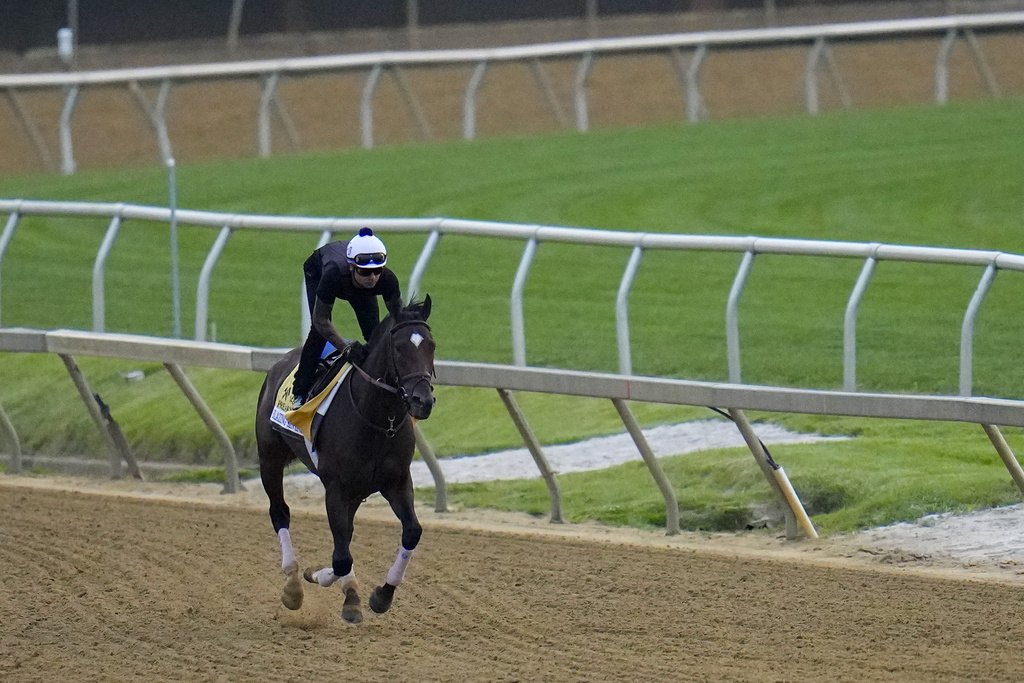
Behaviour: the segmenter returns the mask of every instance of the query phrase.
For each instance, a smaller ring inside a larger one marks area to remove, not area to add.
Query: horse
[[[374,589],[368,601],[371,610],[379,615],[390,609],[396,588],[402,582],[412,554],[421,539],[422,528],[415,513],[410,465],[415,451],[414,421],[428,418],[436,401],[430,380],[434,375],[435,344],[427,321],[432,303],[428,294],[423,302],[411,303],[385,317],[370,336],[365,360],[346,374],[323,418],[312,445],[318,457],[315,464],[303,438],[283,434],[273,427],[270,420],[278,390],[298,363],[301,347],[291,350],[269,370],[258,398],[255,429],[261,480],[270,504],[269,515],[282,549],[281,569],[287,579],[280,598],[287,609],[298,610],[304,597],[298,562],[290,538],[290,510],[284,499],[283,476],[285,467],[297,459],[319,477],[325,489],[325,505],[334,543],[331,566],[303,571],[305,581],[327,587],[340,580],[344,599],[342,618],[349,623],[360,623],[363,618],[350,548],[355,512],[366,498],[377,491],[388,501],[402,528],[399,552],[383,583]]]

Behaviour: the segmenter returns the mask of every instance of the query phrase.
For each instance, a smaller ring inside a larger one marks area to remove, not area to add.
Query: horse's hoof
[[[301,607],[303,600],[303,589],[298,577],[298,573],[294,572],[289,575],[282,593],[281,600],[283,605],[290,610],[297,610]]]
[[[378,614],[382,614],[388,611],[391,607],[395,590],[395,586],[386,583],[374,589],[368,601],[368,605],[373,612]]]
[[[313,575],[313,570],[310,568],[308,568],[303,571],[303,577],[307,582],[317,584],[315,583],[319,583]]]
[[[347,623],[357,624],[363,622],[363,617],[360,605],[361,601],[355,590],[351,588],[345,591],[345,600],[342,611],[342,618]]]

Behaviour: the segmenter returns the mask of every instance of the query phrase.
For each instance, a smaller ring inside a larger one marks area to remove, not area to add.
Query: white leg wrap
[[[331,567],[325,567],[313,573],[313,577],[320,586],[324,587],[328,587],[332,585],[340,578],[335,575]]]
[[[341,587],[343,592],[347,591],[350,587],[358,589],[356,582],[354,568],[346,575],[341,578],[342,583]]]
[[[393,586],[397,586],[401,584],[404,579],[405,572],[412,556],[413,550],[408,550],[400,546],[395,562],[388,572],[386,578],[387,583]]]
[[[282,554],[282,570],[286,575],[298,569],[298,563],[292,545],[290,537],[290,533],[288,528],[281,528],[278,533]]]

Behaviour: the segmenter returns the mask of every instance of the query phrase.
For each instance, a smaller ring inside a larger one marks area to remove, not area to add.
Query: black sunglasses
[[[357,266],[376,265],[384,265],[386,261],[386,253],[380,252],[375,253],[361,253],[354,256],[352,260]]]
[[[381,269],[356,267],[355,269],[357,274],[363,277],[379,276],[382,272]]]

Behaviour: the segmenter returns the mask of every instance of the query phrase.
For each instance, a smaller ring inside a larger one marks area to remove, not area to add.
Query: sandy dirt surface
[[[7,681],[78,680],[313,680],[340,676],[357,680],[710,680],[789,681],[1022,680],[1024,661],[1015,653],[1024,633],[1024,582],[1018,572],[911,557],[885,557],[859,549],[856,538],[788,542],[770,533],[664,535],[590,525],[553,525],[540,518],[475,511],[439,514],[420,506],[425,533],[391,611],[352,627],[340,621],[341,592],[310,585],[301,611],[289,612],[280,603],[279,551],[257,482],[249,482],[245,493],[222,495],[219,486],[5,476],[0,479],[0,506],[5,516],[0,547],[0,679]],[[397,547],[400,528],[380,498],[371,498],[359,512],[353,548],[357,572],[366,588],[382,580]],[[326,564],[332,550],[320,493],[289,491],[295,548],[304,567]]]

